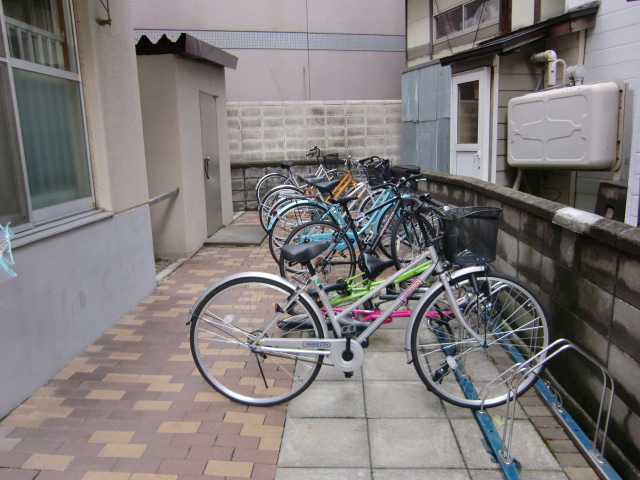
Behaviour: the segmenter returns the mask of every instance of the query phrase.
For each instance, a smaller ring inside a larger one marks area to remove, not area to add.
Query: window
[[[0,223],[11,221],[14,229],[23,224],[22,229],[86,210],[94,206],[84,118],[81,87],[69,0],[2,0],[0,23],[6,33],[0,40],[0,116],[4,120],[0,126]]]
[[[479,80],[472,81],[458,84],[457,101],[458,108],[457,117],[458,121],[457,130],[457,142],[461,144],[478,144],[479,98]]]
[[[460,35],[474,31],[483,25],[487,25],[497,23],[499,19],[499,0],[473,0],[453,8],[434,17],[435,25],[436,42],[444,40],[451,37]]]

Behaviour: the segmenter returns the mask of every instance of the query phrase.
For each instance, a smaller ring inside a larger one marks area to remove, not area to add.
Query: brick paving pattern
[[[287,411],[285,406],[265,408],[247,407],[228,400],[213,391],[198,373],[191,356],[188,338],[187,314],[197,297],[213,282],[231,273],[251,270],[277,273],[264,241],[260,248],[206,247],[167,278],[146,298],[0,423],[0,480],[153,480],[238,479],[243,478],[271,480],[275,477]],[[541,429],[547,433],[548,443],[560,458],[567,477],[573,479],[589,479],[593,473],[550,417],[532,411]],[[237,220],[237,224],[255,224],[257,216],[246,214]]]

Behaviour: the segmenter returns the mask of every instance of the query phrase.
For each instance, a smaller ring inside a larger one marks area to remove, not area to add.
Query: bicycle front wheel
[[[312,221],[321,219],[326,217],[329,220],[333,220],[328,207],[317,202],[304,201],[295,201],[280,208],[269,224],[269,248],[272,256],[277,264],[280,260],[280,250],[282,246],[291,232],[300,225]]]
[[[477,341],[455,316],[449,300],[442,286],[417,306],[416,320],[411,331],[410,344],[414,367],[428,389],[444,400],[458,406],[471,408],[492,407],[505,403],[510,396],[510,369],[516,365],[529,360],[549,345],[550,329],[545,312],[533,293],[515,279],[501,274],[493,273],[488,275],[473,274],[463,276],[451,282],[453,293],[467,323],[482,338],[482,343]],[[537,379],[536,375],[529,375],[513,385],[516,396],[527,390]],[[531,366],[538,375],[543,368],[541,355]],[[504,374],[507,383],[493,381]]]
[[[432,240],[436,235],[435,225],[438,223],[434,213],[426,214],[421,212],[417,213],[409,211],[403,214],[401,218],[394,223],[392,229],[389,242],[390,246],[391,254],[390,258],[394,259],[397,271],[404,268],[427,249]]]
[[[295,289],[291,284],[275,276],[257,273],[235,275],[219,282],[201,296],[193,308],[191,318],[190,343],[193,357],[198,369],[207,382],[222,395],[242,404],[260,406],[269,406],[286,402],[303,392],[313,381],[321,368],[323,356],[311,353],[296,353],[295,349],[280,350],[273,348],[268,352],[260,348],[260,338],[324,338],[322,325],[307,296],[301,296],[295,301],[290,300]]]

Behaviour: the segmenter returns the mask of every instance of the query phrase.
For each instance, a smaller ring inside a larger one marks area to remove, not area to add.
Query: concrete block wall
[[[310,148],[317,146],[325,153],[338,153],[342,159],[348,155],[357,159],[373,155],[390,158],[396,163],[400,163],[401,121],[401,102],[397,100],[368,100],[364,101],[252,102],[228,102],[227,106],[234,207],[235,211],[256,209],[254,190],[257,180],[267,172],[277,170],[281,161],[296,161],[295,173],[307,173],[315,170],[315,165],[310,165],[305,156]]]
[[[504,187],[469,178],[427,171],[427,190],[437,198],[455,205],[478,205],[502,207],[501,228],[498,240],[498,257],[493,266],[496,270],[511,274],[526,282],[538,294],[552,322],[552,339],[566,338],[584,349],[610,372],[616,385],[609,432],[606,456],[623,478],[640,478],[640,370],[640,228],[634,227]],[[549,370],[562,389],[564,404],[585,431],[592,436],[592,423],[598,412],[602,385],[600,372],[576,353],[565,352],[549,363]]]

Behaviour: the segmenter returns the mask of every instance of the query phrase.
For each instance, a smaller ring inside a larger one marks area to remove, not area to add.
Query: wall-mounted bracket
[[[102,6],[105,10],[107,14],[107,18],[97,18],[95,19],[98,24],[102,26],[106,25],[110,25],[112,24],[112,20],[110,16],[110,13],[109,0],[99,0]]]

